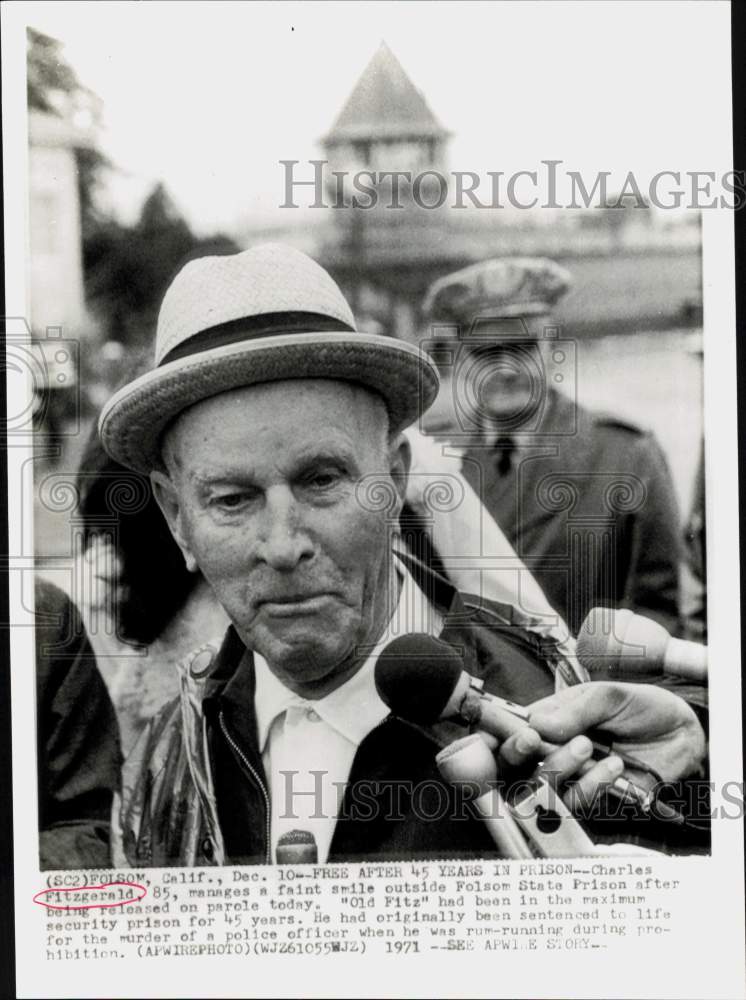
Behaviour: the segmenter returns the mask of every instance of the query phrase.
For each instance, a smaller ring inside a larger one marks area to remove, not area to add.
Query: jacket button
[[[209,861],[213,859],[214,855],[214,850],[213,845],[211,841],[208,837],[205,837],[202,842],[201,847],[202,852],[205,858]]]

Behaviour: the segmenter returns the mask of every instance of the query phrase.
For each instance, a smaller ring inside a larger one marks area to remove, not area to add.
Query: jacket
[[[77,610],[64,592],[40,577],[35,585],[38,806],[40,837],[40,866],[41,870],[109,867],[110,861],[110,817],[114,792],[118,788],[121,759],[118,728],[114,709]]]
[[[626,607],[653,618],[675,635],[679,629],[679,567],[683,552],[678,506],[666,458],[653,434],[616,416],[592,412],[552,389],[535,428],[512,435],[516,446],[508,472],[500,473],[493,445],[474,441],[463,455],[463,473],[551,601],[575,635],[588,612],[595,606]]]

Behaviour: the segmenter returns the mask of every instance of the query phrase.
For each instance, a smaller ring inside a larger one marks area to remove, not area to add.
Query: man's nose
[[[258,551],[259,558],[273,569],[286,572],[294,569],[299,563],[312,557],[314,550],[312,538],[303,523],[302,511],[291,490],[281,487],[267,491],[265,507],[263,512]]]

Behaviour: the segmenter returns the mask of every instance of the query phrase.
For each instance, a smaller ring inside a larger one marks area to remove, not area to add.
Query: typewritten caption
[[[338,953],[417,955],[438,951],[587,951],[645,939],[661,943],[677,930],[677,897],[684,891],[677,867],[637,858],[629,860],[588,858],[575,861],[372,863],[317,866],[169,869],[122,873],[50,872],[41,893],[44,940],[43,957],[49,962],[125,958],[155,959],[197,956],[324,955]]]

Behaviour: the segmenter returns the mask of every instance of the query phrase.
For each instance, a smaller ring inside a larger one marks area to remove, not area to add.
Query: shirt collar
[[[264,752],[271,727],[275,719],[293,705],[312,707],[324,721],[357,747],[367,734],[388,716],[389,710],[378,694],[374,678],[375,664],[382,649],[396,637],[416,632],[424,632],[436,636],[442,631],[443,618],[439,611],[430,604],[407,569],[402,564],[396,568],[401,575],[402,583],[398,605],[384,632],[359,670],[347,681],[324,698],[314,701],[304,699],[290,690],[273,674],[265,660],[254,653],[256,680],[255,705],[259,751]]]

